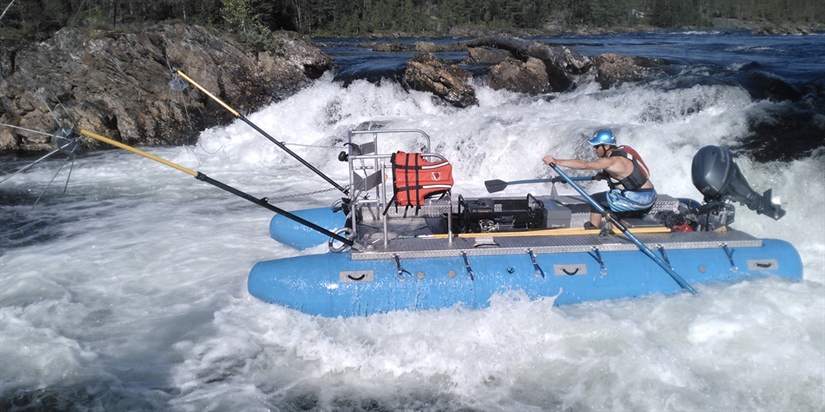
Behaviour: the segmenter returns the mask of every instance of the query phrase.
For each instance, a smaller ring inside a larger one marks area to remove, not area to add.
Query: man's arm
[[[580,170],[600,170],[609,168],[613,164],[615,159],[607,158],[601,158],[595,161],[587,161],[580,159],[556,159],[549,155],[543,158],[544,163],[548,165],[554,162],[557,166]]]

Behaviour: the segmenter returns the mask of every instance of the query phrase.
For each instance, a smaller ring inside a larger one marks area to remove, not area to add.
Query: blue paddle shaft
[[[580,194],[584,197],[584,199],[600,213],[607,218],[624,233],[626,237],[632,241],[641,251],[655,262],[679,284],[683,289],[687,290],[693,294],[698,296],[698,292],[693,288],[666,263],[659,256],[655,254],[623,225],[611,215],[606,212],[604,208],[582,189],[554,163],[549,164],[558,175],[562,177],[569,184]]]
[[[535,179],[521,180],[506,182],[509,185],[522,184],[529,183],[533,183],[552,182],[554,178],[543,178],[539,179]],[[592,180],[592,176],[577,176],[569,178],[575,181],[587,181]]]

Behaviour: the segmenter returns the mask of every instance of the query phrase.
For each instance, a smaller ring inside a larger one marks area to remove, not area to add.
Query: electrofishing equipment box
[[[549,229],[556,228],[569,228],[571,223],[572,214],[572,210],[566,206],[555,200],[543,199],[541,201],[544,207],[545,215],[544,227]]]
[[[465,233],[496,232],[569,227],[571,215],[571,210],[556,202],[547,200],[541,201],[529,194],[524,198],[493,198],[460,199],[458,219],[461,231]]]

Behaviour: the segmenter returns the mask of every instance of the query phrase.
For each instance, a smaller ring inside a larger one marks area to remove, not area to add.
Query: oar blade
[[[493,193],[498,192],[504,190],[508,186],[508,182],[498,179],[494,179],[496,180],[491,180],[485,181],[485,186],[488,192],[489,193]]]

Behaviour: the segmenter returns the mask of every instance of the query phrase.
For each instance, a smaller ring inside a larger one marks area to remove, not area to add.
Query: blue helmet
[[[607,144],[612,146],[616,146],[616,140],[613,134],[610,130],[606,129],[602,129],[597,131],[594,135],[589,141],[590,144],[595,146],[598,145]]]

